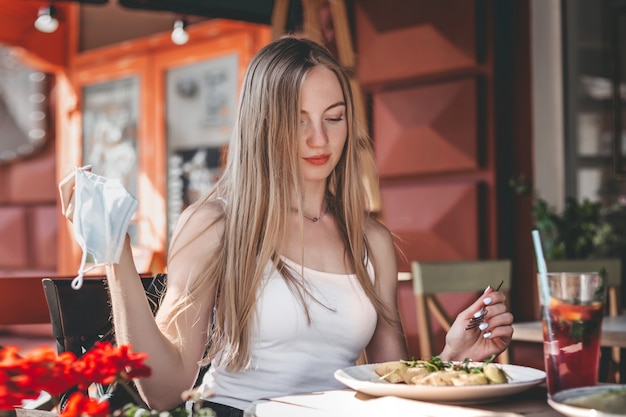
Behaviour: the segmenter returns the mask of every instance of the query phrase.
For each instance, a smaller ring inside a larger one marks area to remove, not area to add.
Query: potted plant
[[[601,203],[583,199],[580,203],[577,199],[570,197],[566,198],[564,208],[560,213],[534,192],[532,214],[535,229],[539,231],[546,260],[569,259],[623,258],[626,254],[626,197],[620,197],[616,203],[604,208]],[[532,195],[532,188],[524,177],[509,180],[510,187],[519,195]]]
[[[580,202],[573,198],[567,198],[563,210],[560,214],[544,200],[536,196],[533,208],[533,216],[535,227],[540,233],[545,256],[547,260],[556,259],[581,259],[622,257],[626,250],[626,208],[622,203],[617,203],[607,208],[602,208],[600,203],[592,202],[587,199]]]

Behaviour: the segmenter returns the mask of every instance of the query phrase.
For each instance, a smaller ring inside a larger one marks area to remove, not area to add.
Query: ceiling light
[[[183,19],[179,19],[175,21],[173,29],[171,35],[171,41],[177,45],[182,45],[187,43],[189,39],[189,35],[186,30],[187,22]]]
[[[46,33],[51,33],[57,30],[59,23],[55,16],[56,12],[55,7],[51,5],[46,7],[41,7],[38,12],[38,16],[34,23],[35,28],[40,31]]]

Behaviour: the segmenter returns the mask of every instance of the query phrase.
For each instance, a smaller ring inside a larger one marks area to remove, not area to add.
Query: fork
[[[470,330],[479,327],[487,313],[487,309],[485,305],[482,309],[478,315],[471,318],[469,323],[465,330]],[[495,290],[496,292],[500,289],[503,284],[503,279],[499,284]]]

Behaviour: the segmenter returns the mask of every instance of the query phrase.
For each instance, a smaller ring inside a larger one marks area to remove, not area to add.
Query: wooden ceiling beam
[[[284,35],[286,25],[290,2],[290,0],[274,0],[271,21],[271,39],[274,40],[278,39]]]

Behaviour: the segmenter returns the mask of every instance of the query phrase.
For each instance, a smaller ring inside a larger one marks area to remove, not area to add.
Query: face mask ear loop
[[[80,266],[78,270],[78,275],[73,279],[71,283],[71,287],[76,290],[80,289],[82,287],[84,274],[85,273],[84,269],[86,264],[87,258],[87,254],[86,245],[82,233],[77,233],[77,223],[73,223],[74,235],[77,242],[82,250],[82,255],[81,262]],[[77,189],[79,184],[79,172],[80,168],[77,168],[75,173],[76,177]],[[80,214],[75,212],[75,222],[80,222]]]
[[[83,283],[84,271],[85,273],[84,269],[86,264],[87,255],[87,251],[83,250],[83,252],[80,266],[78,271],[78,275],[73,279],[71,285],[73,289],[77,290],[81,288]]]

